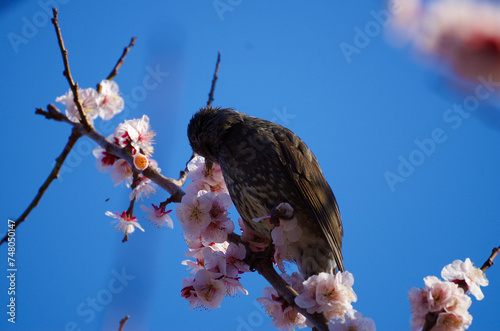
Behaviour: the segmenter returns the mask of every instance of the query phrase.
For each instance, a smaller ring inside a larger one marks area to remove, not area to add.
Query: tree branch
[[[130,317],[128,314],[127,316],[123,318],[120,322],[119,330],[117,331],[123,331],[123,329],[125,325],[125,324],[128,320]]]
[[[37,194],[31,203],[19,218],[15,221],[14,226],[14,230],[18,226],[25,221],[29,214],[38,204],[43,195],[50,185],[55,178],[57,178],[61,167],[66,158],[77,141],[82,135],[80,131],[74,128],[70,136],[69,137],[68,141],[59,157],[56,159],[56,163],[51,172],[45,181],[39,189]],[[8,240],[8,234],[0,241],[0,245]]]
[[[260,263],[255,264],[251,263],[258,257],[258,253],[253,252],[241,239],[241,237],[233,232],[228,235],[228,240],[236,244],[244,244],[247,253],[244,262],[253,266],[270,284],[278,293],[283,298],[296,310],[306,317],[308,321],[312,323],[318,331],[328,331],[328,322],[323,314],[315,313],[314,314],[308,313],[306,309],[300,307],[294,302],[298,294],[275,270],[270,259],[259,260]]]
[[[73,129],[78,131],[83,135],[87,136],[108,152],[123,159],[133,167],[133,157],[130,151],[126,148],[122,148],[108,140],[93,128],[86,130],[82,124],[72,122],[53,105],[49,105],[48,107],[56,110],[61,114],[56,117],[60,120],[73,126]],[[171,194],[171,202],[180,202],[185,192],[180,187],[175,184],[177,180],[170,178],[168,178],[159,173],[156,169],[150,166],[144,170],[140,171],[143,175],[150,179],[161,187],[166,191]],[[38,113],[46,113],[42,109]]]
[[[123,52],[121,56],[113,69],[106,79],[108,80],[112,80],[118,73],[119,68],[124,64],[124,60],[126,56],[132,47],[135,45],[136,37],[132,37],[130,42],[128,46],[124,48]]]
[[[52,22],[55,28],[58,40],[59,45],[63,59],[64,66],[65,70],[64,70],[63,74],[67,79],[73,94],[73,98],[79,114],[81,119],[80,121],[85,129],[86,130],[90,130],[91,127],[88,122],[84,113],[83,108],[79,100],[78,95],[78,84],[74,82],[70,71],[69,64],[68,55],[67,57],[68,52],[64,45],[64,43],[58,21],[58,12],[56,8],[53,8],[53,15]]]
[[[209,94],[209,98],[207,102],[207,107],[213,106],[212,105],[212,101],[214,100],[214,96],[213,98],[216,83],[218,76],[219,67],[221,55],[221,53],[219,50],[218,54],[215,71],[213,77],[211,87]]]
[[[496,257],[500,252],[500,247],[494,247],[490,256],[484,263],[481,268],[482,271],[484,272],[494,264],[494,260]]]

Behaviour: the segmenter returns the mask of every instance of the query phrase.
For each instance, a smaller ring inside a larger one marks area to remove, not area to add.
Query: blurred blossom
[[[474,0],[436,0],[425,2],[418,0],[403,1],[399,0],[392,0],[391,5],[398,7],[391,24],[392,30],[404,40],[412,42],[417,50],[421,53],[437,59],[448,64],[460,77],[471,80],[481,77],[500,82],[500,5],[486,1]]]

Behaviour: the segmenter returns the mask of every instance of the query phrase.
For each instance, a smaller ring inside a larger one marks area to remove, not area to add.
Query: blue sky
[[[494,95],[471,106],[471,95],[459,93],[406,50],[395,48],[387,42],[377,15],[383,7],[381,0],[340,3],[285,1],[262,2],[238,1],[133,1],[108,2],[96,1],[43,0],[0,3],[0,89],[2,97],[2,139],[6,148],[1,164],[0,195],[2,229],[6,229],[8,218],[17,218],[31,201],[51,169],[70,133],[69,126],[34,115],[35,107],[44,107],[68,90],[56,37],[46,9],[56,5],[74,79],[83,87],[91,87],[107,76],[132,36],[139,38],[116,79],[127,102],[126,117],[118,115],[109,126],[97,121],[96,126],[106,137],[124,118],[138,118],[147,113],[156,132],[155,158],[166,176],[176,177],[191,154],[186,135],[187,123],[194,112],[205,104],[218,50],[223,54],[214,103],[285,125],[301,137],[315,153],[339,203],[345,231],[343,250],[346,269],[353,273],[358,301],[353,307],[376,321],[378,330],[408,330],[410,315],[407,290],[423,286],[423,276],[440,275],[441,268],[454,260],[469,258],[480,266],[499,242],[500,115]],[[119,319],[130,314],[125,330],[272,330],[270,318],[264,315],[256,300],[267,283],[257,274],[245,274],[242,281],[251,294],[224,299],[219,310],[189,310],[188,302],[180,297],[181,279],[189,275],[181,264],[186,248],[178,222],[173,229],[156,229],[138,215],[146,233],[135,232],[125,245],[103,213],[126,210],[129,191],[124,187],[115,188],[108,175],[97,172],[91,152],[95,144],[86,138],[77,143],[60,175],[24,224],[16,231],[16,325],[6,322],[8,278],[0,278],[0,288],[3,310],[0,326],[3,330],[117,330]],[[474,319],[470,330],[500,330],[500,271],[496,265],[486,272],[491,284],[484,289],[485,300],[473,302],[470,311]],[[161,192],[145,203],[158,203],[168,196]],[[7,270],[7,245],[0,249]],[[146,89],[144,81],[154,79],[156,87]],[[463,116],[452,110],[459,107],[468,107]]]

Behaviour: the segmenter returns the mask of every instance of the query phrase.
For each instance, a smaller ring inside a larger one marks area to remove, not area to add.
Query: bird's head
[[[188,126],[188,138],[193,151],[210,161],[218,164],[219,148],[222,143],[225,133],[232,125],[242,121],[242,114],[231,109],[223,109],[219,108],[205,107],[195,114],[193,116]]]

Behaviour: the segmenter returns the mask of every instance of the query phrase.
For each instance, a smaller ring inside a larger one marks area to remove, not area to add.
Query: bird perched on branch
[[[192,117],[188,127],[188,137],[193,151],[204,157],[206,161],[216,163],[220,165],[231,198],[238,212],[247,226],[269,239],[273,225],[265,222],[255,222],[254,219],[270,214],[280,203],[287,203],[291,206],[298,225],[302,231],[300,238],[291,244],[291,260],[295,261],[301,273],[305,278],[321,272],[332,273],[336,270],[344,271],[341,251],[343,230],[338,207],[333,192],[325,179],[315,156],[302,140],[291,131],[283,126],[229,109],[207,107],[202,109]]]

